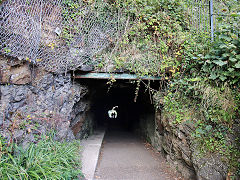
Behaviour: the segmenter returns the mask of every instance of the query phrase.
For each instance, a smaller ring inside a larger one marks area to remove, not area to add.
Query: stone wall
[[[187,179],[194,180],[194,179],[203,180],[225,180],[227,175],[228,165],[221,160],[223,158],[218,154],[212,154],[204,155],[200,152],[200,148],[196,141],[192,137],[192,132],[195,130],[193,122],[196,120],[192,119],[184,122],[180,124],[175,124],[175,119],[164,112],[158,109],[155,115],[156,129],[154,137],[151,143],[157,150],[161,152],[165,155],[168,162],[173,166]]]
[[[62,75],[56,75],[47,72],[39,68],[33,67],[29,64],[25,62],[17,61],[16,59],[8,58],[0,56],[0,133],[9,141],[16,141],[24,145],[30,142],[37,141],[41,135],[52,129],[56,129],[56,139],[61,140],[70,140],[76,138],[74,137],[81,138],[85,137],[91,132],[87,129],[91,129],[92,124],[86,121],[86,115],[88,108],[89,110],[90,103],[83,99],[88,94],[88,87],[79,83],[73,83],[70,74]]]
[[[154,143],[155,135],[155,120],[154,113],[150,112],[145,112],[141,114],[140,113],[139,124],[139,128],[136,130],[139,132],[136,132],[145,138],[143,139],[146,139],[149,143],[153,144]]]
[[[71,115],[71,122],[70,126],[72,129],[74,135],[77,139],[81,139],[85,138],[90,134],[92,134],[94,124],[92,115],[90,111],[91,102],[90,102],[88,94],[88,90],[86,87],[86,89],[82,91],[82,100],[76,103],[73,107],[73,109]]]

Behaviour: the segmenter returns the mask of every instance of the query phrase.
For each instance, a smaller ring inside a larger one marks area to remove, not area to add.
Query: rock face
[[[46,72],[39,68],[31,69],[27,63],[24,64],[20,62],[13,64],[12,65],[11,60],[1,57],[0,88],[0,133],[9,141],[14,140],[26,146],[29,142],[34,142],[43,134],[52,129],[56,129],[56,140],[70,140],[76,138],[74,137],[81,138],[86,137],[92,124],[86,121],[86,117],[87,109],[89,109],[89,103],[83,100],[88,92],[88,88],[80,83],[73,83],[69,74],[65,75],[55,75]]]
[[[222,180],[226,179],[228,165],[221,160],[223,158],[217,154],[210,154],[207,156],[203,156],[200,152],[200,147],[196,144],[191,135],[194,130],[193,120],[184,122],[180,124],[174,124],[174,117],[171,117],[158,110],[155,117],[156,125],[156,129],[153,142],[151,142],[156,149],[165,153],[168,161],[187,179],[194,180],[194,179],[203,180]]]
[[[228,168],[226,164],[224,164],[221,160],[222,157],[221,156],[216,154],[212,154],[206,157],[203,157],[199,156],[199,153],[196,148],[192,155],[192,157],[193,165],[196,171],[197,176],[199,180],[221,180],[225,180]]]
[[[90,134],[92,133],[93,129],[93,119],[90,112],[89,113],[90,104],[91,104],[88,98],[86,98],[86,94],[88,93],[88,89],[86,87],[82,87],[81,91],[80,92],[81,97],[83,97],[82,99],[73,106],[71,114],[71,123],[70,128],[71,126],[74,135],[77,139],[81,139],[85,138]]]
[[[29,84],[31,80],[31,73],[30,68],[28,63],[19,61],[15,61],[11,58],[6,59],[2,57],[0,57],[0,80],[1,84],[6,83],[4,84],[9,83],[19,85]]]

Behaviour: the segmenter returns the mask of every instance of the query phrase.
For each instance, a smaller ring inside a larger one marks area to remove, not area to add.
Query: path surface
[[[86,180],[90,180],[94,179],[94,172],[95,172],[99,156],[100,150],[102,143],[103,138],[105,133],[105,130],[104,129],[100,130],[101,129],[97,130],[89,137],[88,138],[81,141],[82,148],[80,154],[81,152],[82,166],[82,171],[84,176]]]
[[[132,134],[126,132],[116,131],[112,132],[108,132],[106,133],[102,147],[101,155],[100,155],[97,169],[95,173],[95,179],[98,180],[171,180],[180,179],[170,173],[170,174],[165,171],[167,168],[169,172],[169,168],[164,165],[164,159],[145,146],[143,141],[142,141]]]

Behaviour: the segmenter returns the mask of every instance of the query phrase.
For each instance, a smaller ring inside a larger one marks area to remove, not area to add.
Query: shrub
[[[8,146],[8,145],[4,143],[4,139],[0,137],[0,179],[4,180],[7,179],[22,179],[26,180],[33,179],[78,179],[78,176],[81,175],[80,166],[80,160],[77,154],[80,147],[79,142],[75,141],[71,142],[57,142],[53,140],[53,135],[49,136],[43,136],[41,140],[36,144],[31,144],[25,149],[24,149],[16,144],[12,144],[12,146]]]

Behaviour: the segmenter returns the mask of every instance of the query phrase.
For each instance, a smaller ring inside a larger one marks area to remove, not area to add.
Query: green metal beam
[[[120,74],[102,73],[91,72],[93,73],[82,74],[78,74],[74,76],[74,78],[79,79],[108,79],[112,78],[116,79],[131,80],[135,80],[139,79],[139,77],[138,76],[134,74],[128,74],[124,73]],[[143,76],[141,77],[140,77],[140,79],[145,80],[161,80],[161,77],[157,76],[156,77],[150,76]]]

